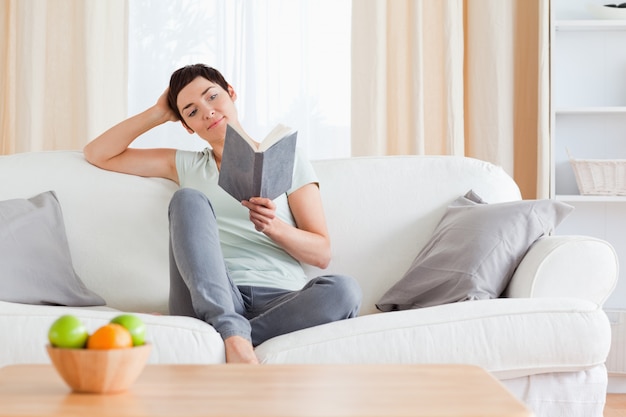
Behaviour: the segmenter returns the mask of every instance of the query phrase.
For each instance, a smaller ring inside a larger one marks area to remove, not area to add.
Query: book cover
[[[253,140],[228,124],[225,140],[218,182],[220,186],[238,201],[247,200],[253,197],[261,197],[273,199],[284,193],[291,187],[295,157],[297,132],[285,125],[277,125],[257,147]]]

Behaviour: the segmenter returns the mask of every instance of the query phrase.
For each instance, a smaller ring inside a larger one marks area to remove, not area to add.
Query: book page
[[[277,124],[268,134],[263,140],[257,150],[262,151],[266,150],[281,139],[289,134],[295,132],[292,128],[282,124]]]
[[[232,129],[234,129],[255,151],[262,152],[266,150],[281,139],[289,134],[294,132],[294,129],[288,126],[282,124],[278,124],[270,131],[262,141],[258,142],[253,139],[242,130],[232,125],[230,125]]]

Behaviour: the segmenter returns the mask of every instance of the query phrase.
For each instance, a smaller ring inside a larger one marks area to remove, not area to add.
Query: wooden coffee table
[[[481,368],[463,365],[148,365],[133,386],[127,391],[115,394],[80,394],[71,392],[51,365],[13,365],[0,369],[0,416],[88,416],[93,417],[114,416],[118,417],[131,416],[257,416],[341,416],[490,417],[527,417],[532,415],[528,409],[512,396],[499,381]]]

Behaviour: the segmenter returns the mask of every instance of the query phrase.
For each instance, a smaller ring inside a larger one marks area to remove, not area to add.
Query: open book
[[[218,183],[222,188],[239,201],[247,200],[253,197],[261,197],[273,199],[284,193],[291,187],[295,156],[297,132],[286,126],[278,124],[265,138],[258,147],[252,139],[244,133],[228,124],[225,140]]]

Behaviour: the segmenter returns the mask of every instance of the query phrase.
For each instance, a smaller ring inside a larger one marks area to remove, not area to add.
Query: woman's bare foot
[[[240,336],[232,336],[224,339],[226,358],[226,363],[236,363],[259,364],[258,359],[255,354],[254,349],[250,341]]]

